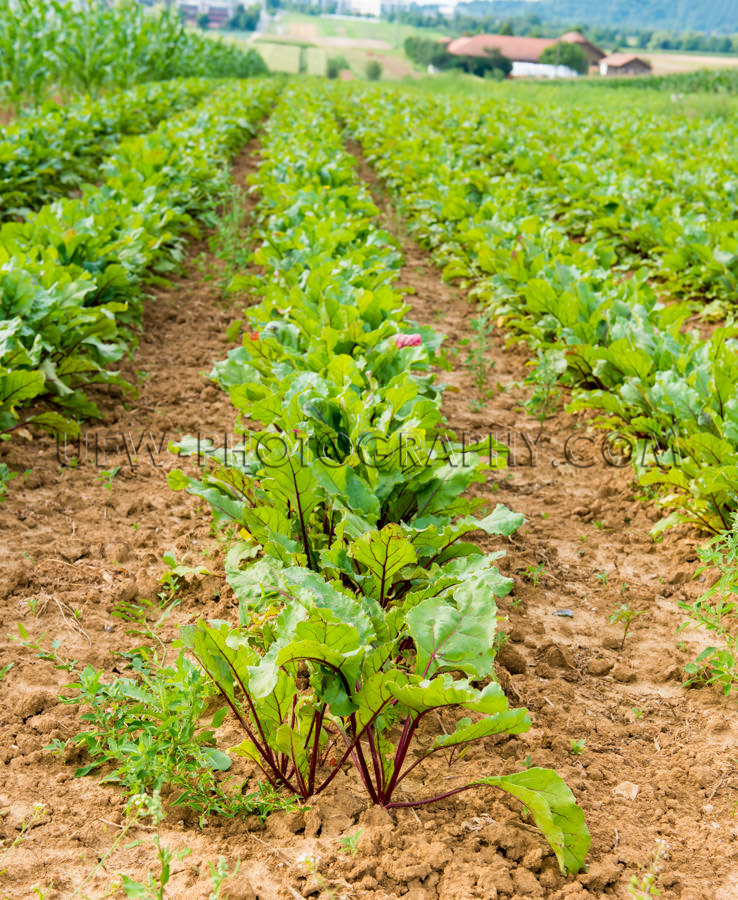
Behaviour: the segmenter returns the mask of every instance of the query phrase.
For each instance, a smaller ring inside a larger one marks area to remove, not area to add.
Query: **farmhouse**
[[[187,22],[194,22],[198,15],[205,13],[209,16],[210,24],[217,27],[225,25],[235,12],[237,0],[178,0],[178,4]],[[244,5],[249,5],[248,0]]]
[[[595,45],[586,39],[580,32],[575,31],[571,31],[566,33],[559,38],[560,42],[577,44],[581,48],[590,67],[599,63],[600,60],[605,57],[605,53]]]
[[[632,54],[619,53],[615,53],[604,57],[599,62],[600,74],[606,76],[633,75],[639,75],[648,74],[652,71],[650,63]]]
[[[448,44],[448,50],[451,54],[461,56],[485,56],[489,50],[496,49],[513,63],[512,73],[512,77],[575,77],[579,73],[565,66],[541,63],[539,59],[544,50],[555,45],[558,41],[578,44],[582,49],[589,64],[595,64],[606,55],[578,32],[569,32],[557,40],[553,39],[496,34],[484,34],[455,39]]]

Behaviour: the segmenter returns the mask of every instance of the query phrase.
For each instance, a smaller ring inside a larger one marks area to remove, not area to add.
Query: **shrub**
[[[376,60],[369,60],[366,65],[366,76],[368,80],[373,81],[380,80],[382,73],[382,65]]]
[[[335,79],[339,77],[341,71],[349,68],[348,64],[343,56],[339,56],[337,57],[329,57],[326,62],[326,76],[331,79]]]

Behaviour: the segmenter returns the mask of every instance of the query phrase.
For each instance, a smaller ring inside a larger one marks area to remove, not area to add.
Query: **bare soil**
[[[513,467],[492,474],[479,493],[525,514],[528,522],[510,541],[486,543],[508,552],[500,567],[515,579],[514,594],[501,604],[509,640],[499,655],[499,678],[512,700],[529,708],[535,727],[525,736],[489,740],[471,750],[452,773],[470,776],[519,770],[525,763],[553,767],[569,782],[585,812],[593,838],[589,872],[563,879],[543,839],[514,802],[490,791],[468,792],[432,806],[389,813],[370,806],[350,770],[308,809],[272,816],[264,829],[255,821],[210,820],[202,829],[181,809],[171,809],[160,831],[162,843],[194,852],[174,865],[167,897],[206,900],[211,889],[206,864],[222,856],[242,867],[227,887],[230,900],[279,900],[298,897],[439,900],[625,897],[630,877],[643,875],[663,839],[660,885],[664,898],[729,900],[738,895],[736,720],[734,706],[712,691],[682,689],[679,665],[692,656],[699,639],[688,632],[677,649],[678,599],[696,595],[704,586],[693,582],[696,536],[684,531],[656,545],[647,534],[659,512],[636,499],[629,469],[605,464],[596,445],[577,444],[585,469],[565,462],[564,443],[585,422],[558,411],[542,424],[520,412],[527,357],[521,345],[505,350],[506,335],[496,331],[486,353],[493,396],[484,405],[465,361],[475,311],[463,295],[443,283],[429,256],[408,237],[363,163],[360,172],[372,185],[386,226],[401,240],[406,257],[401,279],[415,319],[443,331],[456,355],[443,410],[457,432],[510,434]],[[57,700],[71,676],[14,639],[19,621],[46,647],[59,637],[59,656],[103,668],[109,677],[121,669],[119,653],[139,643],[113,611],[122,600],[154,599],[167,549],[214,572],[194,582],[159,635],[167,643],[176,636],[176,625],[203,617],[234,618],[236,604],[222,576],[222,551],[195,500],[168,489],[166,441],[184,433],[216,436],[232,430],[233,415],[228,399],[203,376],[229,350],[224,331],[239,307],[224,307],[215,283],[204,280],[199,261],[213,262],[204,244],[193,244],[185,274],[146,305],[143,338],[128,371],[148,372],[135,400],[101,393],[105,424],[89,430],[87,445],[75,450],[39,436],[0,446],[0,459],[19,473],[0,508],[0,667],[11,663],[0,697],[0,898],[70,898],[120,834],[123,803],[117,788],[72,775],[82,756],[65,762],[42,748],[52,740],[69,738],[81,729],[77,710]],[[141,881],[156,857],[151,845],[115,850],[77,896],[106,897],[121,871]],[[425,796],[448,784],[451,773],[439,762],[426,768],[408,788]],[[644,611],[621,649],[621,631],[608,624],[607,615],[625,601]],[[111,435],[121,432],[143,442],[135,468]],[[240,739],[229,718],[218,733],[224,748]],[[254,162],[247,153],[234,166],[241,183]],[[35,802],[46,804],[40,819],[23,835]],[[148,840],[152,834],[143,828],[126,838]],[[344,839],[360,833],[356,853]],[[572,741],[585,741],[581,753],[571,753]],[[99,450],[103,435],[109,438],[104,461]],[[234,771],[254,775],[238,760]],[[542,564],[535,587],[531,573]]]

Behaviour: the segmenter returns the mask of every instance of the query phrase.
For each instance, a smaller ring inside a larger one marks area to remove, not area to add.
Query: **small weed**
[[[2,682],[8,673],[15,665],[13,662],[11,662],[1,667],[0,668],[0,683]]]
[[[0,463],[0,502],[4,499],[7,494],[7,485],[13,478],[17,477],[18,473],[11,472],[5,463]]]
[[[578,739],[580,740],[570,739],[570,745],[569,752],[573,755],[581,755],[585,748],[586,739]]]
[[[17,641],[25,648],[36,651],[36,658],[44,660],[51,661],[56,669],[73,672],[77,665],[77,659],[70,659],[64,660],[59,656],[58,651],[61,645],[61,639],[54,639],[51,644],[51,648],[48,649],[43,646],[43,641],[46,636],[47,632],[43,632],[39,638],[31,638],[25,626],[21,623],[17,623],[19,636],[9,635],[10,640]]]
[[[2,854],[5,854],[28,839],[28,835],[32,828],[40,822],[46,811],[47,807],[42,801],[34,803],[29,817],[21,822],[20,832],[9,846],[2,850]]]
[[[661,861],[666,858],[667,845],[665,841],[659,840],[648,867],[640,876],[636,875],[631,876],[628,891],[635,900],[647,900],[661,895],[661,890],[658,886]]]
[[[103,482],[106,489],[112,496],[113,485],[113,481],[120,469],[120,465],[108,470],[102,470],[97,477],[99,480]]]
[[[600,582],[603,586],[606,586],[608,582],[608,576],[606,570],[604,570],[601,572],[596,574],[596,577]]]
[[[177,561],[176,555],[173,551],[169,551],[163,554],[163,560],[169,568],[167,572],[159,579],[160,583],[164,586],[170,598],[172,597],[187,584],[188,580],[194,577],[206,575],[211,575],[210,571],[204,566],[191,567]]]
[[[41,602],[40,598],[37,597],[27,598],[26,602],[30,611],[32,615],[36,616],[38,610],[40,613],[39,606]]]
[[[537,566],[531,564],[527,566],[523,572],[523,577],[528,581],[532,583],[533,587],[537,587],[542,576],[545,572],[545,565],[542,563]]]
[[[719,684],[727,697],[738,685],[738,515],[732,522],[732,530],[721,535],[697,551],[702,564],[694,575],[704,577],[706,572],[710,572],[712,584],[700,597],[691,601],[679,601],[679,606],[688,613],[689,619],[679,627],[679,631],[698,627],[703,629],[712,637],[709,645],[692,661],[683,666],[689,677],[686,684]],[[681,650],[687,650],[685,641],[679,641],[676,646]]]
[[[559,378],[566,371],[567,363],[561,350],[538,351],[537,361],[530,364],[535,367],[530,375],[525,379],[525,383],[534,385],[534,389],[524,405],[526,412],[537,419],[541,424],[555,412],[562,392],[558,385]]]
[[[623,634],[619,650],[623,649],[628,634],[634,619],[646,614],[646,610],[642,610],[638,611],[630,609],[629,604],[626,603],[621,605],[618,609],[610,614],[609,619],[610,624],[621,624],[623,628]]]
[[[347,835],[340,839],[343,850],[349,853],[353,857],[357,855],[358,851],[358,844],[363,833],[363,829],[359,829],[354,835]]]
[[[214,747],[214,733],[226,716],[226,707],[217,710],[206,728],[199,723],[215,692],[212,684],[197,667],[181,655],[174,667],[162,667],[154,653],[140,649],[125,654],[134,677],[102,681],[103,672],[88,666],[80,673],[78,682],[67,686],[77,691],[76,695],[61,697],[63,702],[82,706],[82,719],[90,728],[71,739],[71,743],[84,747],[92,762],[77,769],[74,776],[82,777],[102,767],[112,767],[102,782],[119,784],[129,796],[156,796],[166,784],[176,790],[172,805],[185,806],[198,812],[202,820],[213,814],[229,816],[252,814],[263,817],[273,810],[292,808],[293,802],[283,800],[262,784],[256,794],[242,794],[240,785],[231,792],[217,776],[231,767],[231,758]],[[59,756],[63,746],[57,741],[44,748]]]
[[[646,711],[643,709],[639,709],[635,707],[631,707],[632,711],[636,719],[640,719],[644,717]]]
[[[222,298],[226,298],[228,294],[238,291],[241,285],[237,274],[247,268],[249,259],[249,245],[243,234],[247,211],[245,193],[236,185],[231,183],[222,199],[220,209],[216,215],[215,231],[211,240],[211,250],[222,264],[215,274]]]
[[[485,406],[487,401],[494,392],[486,388],[487,382],[495,363],[486,361],[489,352],[490,336],[494,329],[489,314],[485,313],[470,322],[474,333],[473,338],[464,339],[458,343],[467,349],[467,354],[464,363],[472,374],[474,384],[481,396],[470,401],[473,411],[478,411]]]
[[[125,875],[121,875],[121,885],[127,897],[137,900],[164,900],[166,887],[171,877],[171,862],[176,861],[181,861],[193,852],[188,847],[174,854],[169,847],[162,844],[158,832],[151,840],[157,850],[158,870],[155,874],[148,872],[146,883],[138,882]],[[128,849],[140,846],[148,841],[136,841],[128,845]]]

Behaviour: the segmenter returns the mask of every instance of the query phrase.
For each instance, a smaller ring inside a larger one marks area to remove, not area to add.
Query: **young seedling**
[[[630,608],[628,603],[620,605],[619,609],[610,614],[609,619],[610,624],[622,624],[623,628],[623,634],[619,650],[623,649],[628,634],[634,619],[645,614],[646,610],[637,611]]]
[[[532,583],[533,587],[537,587],[541,578],[545,571],[545,565],[542,563],[537,566],[531,564],[527,566],[523,572],[523,577],[528,581]]]
[[[34,826],[40,822],[46,812],[47,806],[42,802],[37,802],[33,804],[30,816],[22,821],[20,827],[20,833],[13,841],[10,845],[2,850],[3,855],[27,840],[28,834]]]
[[[363,833],[363,829],[360,829],[352,835],[347,835],[341,838],[341,842],[342,848],[352,856],[356,856],[358,852],[358,844]]]
[[[628,891],[635,900],[648,900],[661,895],[661,890],[658,886],[661,862],[666,856],[667,845],[664,840],[659,840],[646,871],[642,874],[640,878],[636,875],[632,875],[628,886]]]
[[[570,745],[569,752],[573,755],[581,755],[585,747],[586,739],[570,739]]]
[[[146,883],[138,882],[125,875],[121,875],[121,885],[127,897],[137,900],[164,900],[166,886],[169,882],[171,877],[171,865],[173,861],[180,861],[192,853],[192,849],[186,848],[176,853],[161,843],[160,836],[157,834],[151,839],[157,850],[158,867],[159,871],[155,873],[148,872]],[[132,848],[148,842],[143,841],[136,841],[128,846]]]
[[[105,487],[112,496],[113,485],[113,481],[120,469],[120,465],[108,470],[101,471],[97,478],[103,482]]]
[[[601,572],[596,574],[596,577],[600,582],[603,586],[606,586],[608,582],[608,576],[606,570],[604,570]]]

